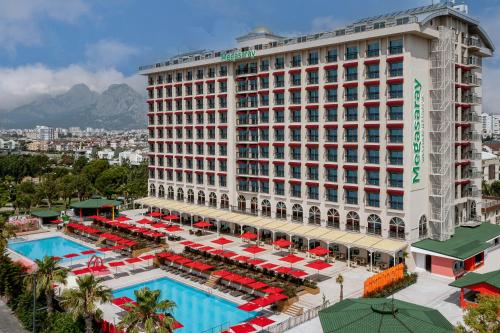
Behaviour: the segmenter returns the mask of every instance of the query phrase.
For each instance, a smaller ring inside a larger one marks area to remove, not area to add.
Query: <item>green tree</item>
[[[55,190],[57,186],[57,182],[55,180],[52,176],[44,176],[41,181],[36,188],[36,195],[40,198],[46,201],[47,204],[49,209],[51,208],[53,202],[57,200],[59,195],[57,191]]]
[[[0,296],[3,296],[9,305],[14,308],[16,307],[17,299],[19,295],[20,290],[23,290],[23,281],[21,277],[24,273],[25,269],[21,264],[14,262],[12,260],[7,254],[5,247],[0,254]]]
[[[500,196],[500,181],[497,180],[490,184],[489,189],[490,187],[490,194],[496,196]]]
[[[340,293],[339,300],[342,301],[343,299],[343,287],[344,279],[342,275],[340,274],[339,274],[336,279],[336,283],[340,285]]]
[[[57,262],[53,257],[46,256],[41,260],[36,258],[35,263],[37,267],[36,276],[36,288],[35,292],[37,297],[44,293],[47,304],[47,310],[50,315],[54,312],[54,284],[61,284],[65,285],[68,274],[68,269],[57,266]],[[28,288],[32,290],[33,284],[33,280],[31,276],[27,276],[27,282]]]
[[[33,295],[32,291],[25,290],[17,292],[21,294],[18,297],[17,303],[14,310],[17,317],[25,328],[31,330],[33,326]],[[45,299],[42,297],[36,301],[35,322],[36,332],[40,332],[43,325],[46,321],[48,312],[44,310],[45,305],[46,307]]]
[[[137,333],[141,332],[150,333],[169,333],[173,332],[175,320],[170,313],[176,305],[174,302],[167,300],[160,300],[160,290],[151,290],[145,286],[144,288],[134,291],[136,298],[136,305],[130,304],[131,309],[122,319],[119,325],[119,328],[125,330],[126,333]]]
[[[82,172],[85,166],[87,165],[88,161],[86,157],[82,156],[79,157],[79,158],[74,161],[72,168],[74,173],[78,174]]]
[[[15,229],[15,228],[12,224],[8,223],[6,218],[2,216],[0,216],[0,250],[3,254],[7,246],[8,242],[9,239],[16,236]]]
[[[464,322],[466,326],[459,324],[456,329],[457,332],[462,333],[481,333],[500,332],[500,317],[498,317],[500,306],[500,295],[478,295],[477,302],[477,306],[473,307],[471,306],[466,308],[464,318]]]
[[[94,277],[95,276],[91,274],[78,277],[76,281],[78,287],[64,290],[61,296],[61,305],[72,314],[74,319],[76,319],[80,316],[84,318],[85,324],[85,333],[93,333],[93,320],[99,319],[102,314],[101,310],[97,307],[96,303],[106,303],[111,301],[112,297],[112,291],[101,284],[102,280]]]
[[[48,317],[43,329],[42,333],[84,333],[84,320],[80,317],[76,320],[74,320],[71,314],[63,312],[64,313],[55,312],[53,315]]]
[[[108,161],[104,160],[100,160],[98,159],[90,162],[82,169],[83,174],[87,176],[91,183],[95,185],[96,179],[97,181],[98,176],[110,167]]]
[[[77,196],[80,201],[86,198],[88,198],[94,193],[95,189],[94,187],[86,175],[82,174],[76,176],[75,183],[75,188]]]
[[[483,180],[482,183],[482,194],[485,195],[492,195],[492,193],[491,188],[487,182]]]
[[[76,176],[75,176],[71,174],[67,174],[69,175],[64,176],[57,181],[57,191],[59,194],[59,196],[63,199],[65,208],[66,208],[70,205],[71,201],[71,199],[76,192]]]
[[[121,194],[120,190],[127,181],[127,170],[123,167],[113,167],[106,170],[100,174],[96,180],[95,185],[101,194],[110,197],[117,194]]]

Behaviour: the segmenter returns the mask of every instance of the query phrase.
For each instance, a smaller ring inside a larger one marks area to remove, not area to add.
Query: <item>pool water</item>
[[[215,327],[219,325],[225,325],[225,328],[242,322],[255,316],[255,312],[246,312],[238,309],[236,304],[194,288],[168,278],[162,278],[154,280],[113,291],[114,298],[125,296],[135,300],[134,290],[138,290],[144,287],[147,287],[152,290],[161,290],[161,299],[167,299],[176,303],[173,313],[175,319],[185,327],[175,331],[181,333],[198,333]],[[221,329],[213,331],[218,333]]]
[[[61,257],[67,254],[72,253],[80,254],[80,252],[91,249],[90,248],[65,238],[55,236],[57,237],[52,237],[28,241],[16,242],[9,242],[8,248],[34,261],[36,259],[42,259],[46,256],[57,256]],[[81,255],[72,259],[73,261],[88,257],[90,255]],[[70,259],[62,258],[62,262],[70,261]]]

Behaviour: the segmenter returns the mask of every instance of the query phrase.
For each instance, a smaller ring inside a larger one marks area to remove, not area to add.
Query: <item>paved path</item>
[[[8,306],[4,302],[0,300],[0,333],[28,333],[21,325]]]

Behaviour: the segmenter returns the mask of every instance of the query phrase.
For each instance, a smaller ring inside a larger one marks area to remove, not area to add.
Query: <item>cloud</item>
[[[80,65],[71,65],[67,67],[56,69],[52,69],[42,64],[35,64],[13,68],[0,68],[0,99],[2,102],[1,109],[8,109],[28,103],[45,94],[56,95],[66,91],[76,84],[81,83],[88,85],[91,90],[101,92],[108,88],[109,85],[117,83],[124,83],[128,84],[139,92],[144,92],[145,86],[145,78],[137,75],[127,77],[115,69],[104,69],[92,71]]]
[[[12,53],[14,53],[17,46],[21,45],[26,46],[39,45],[42,41],[40,22],[46,18],[67,23],[73,23],[80,17],[89,11],[88,6],[81,0],[0,0],[0,48]]]
[[[335,18],[332,16],[323,16],[321,17],[317,17],[312,20],[311,25],[311,31],[314,32],[330,31],[333,30],[340,28],[344,26],[348,23],[347,21],[343,19]]]
[[[120,65],[139,53],[138,49],[115,40],[109,40],[103,39],[86,47],[85,54],[88,64],[92,68],[106,68]]]

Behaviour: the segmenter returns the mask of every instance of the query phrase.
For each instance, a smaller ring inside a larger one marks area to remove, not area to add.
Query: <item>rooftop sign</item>
[[[249,50],[247,51],[239,51],[228,53],[222,54],[221,56],[221,60],[226,61],[235,61],[241,59],[249,58],[253,58],[257,55],[255,50]]]

